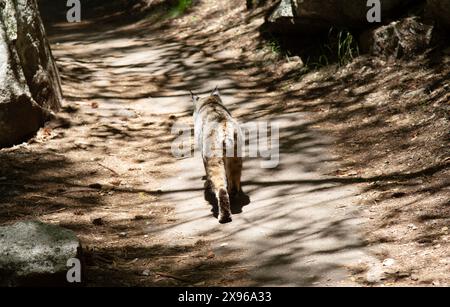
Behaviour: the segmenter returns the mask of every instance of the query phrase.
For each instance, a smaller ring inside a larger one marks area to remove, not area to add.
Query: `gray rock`
[[[304,67],[304,63],[301,58],[302,57],[296,56],[292,57],[290,57],[288,58],[288,62],[283,63],[280,68],[282,74],[285,74],[291,72],[291,71],[300,69]]]
[[[67,263],[69,259],[76,258],[81,259],[81,245],[74,232],[57,226],[45,224],[37,221],[26,221],[17,223],[11,226],[0,227],[0,286],[35,285],[67,285],[66,275],[68,270]]]
[[[52,111],[57,111],[61,105],[62,96],[59,75],[52,56],[35,0],[0,0],[0,129],[0,147],[16,144],[37,131],[43,123],[50,115]]]
[[[293,18],[294,16],[294,14],[291,0],[282,0],[279,5],[278,7],[271,16],[270,15],[271,20],[276,20],[280,18]]]
[[[367,52],[373,55],[396,59],[405,58],[410,58],[431,45],[434,27],[423,23],[417,18],[413,17],[409,17],[369,31],[367,31],[361,35],[360,42],[361,49],[363,52]]]
[[[427,0],[427,10],[433,17],[436,20],[442,25],[448,29],[450,29],[450,1],[448,0]]]
[[[292,0],[282,0],[272,14],[269,16],[268,21],[269,25],[272,25],[273,30],[280,32],[293,32],[296,28],[295,17],[293,9]]]
[[[367,21],[367,13],[369,9],[366,0],[283,0],[269,17],[268,20],[269,29],[276,32],[290,32],[294,31],[307,33],[323,31],[327,31],[332,27],[344,27],[348,28],[365,26],[368,27],[374,25]],[[383,0],[381,3],[381,15],[384,22],[390,18],[398,15],[408,4],[412,4],[415,0]]]
[[[379,283],[386,278],[386,273],[383,268],[378,264],[376,264],[370,267],[370,268],[367,272],[365,278],[368,283],[373,284]]]

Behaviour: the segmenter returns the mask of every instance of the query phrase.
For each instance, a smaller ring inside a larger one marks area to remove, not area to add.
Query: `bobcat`
[[[224,105],[221,98],[218,87],[207,97],[201,98],[195,95],[191,91],[191,95],[194,106],[195,137],[196,143],[201,151],[206,174],[205,195],[209,192],[213,194],[217,203],[219,211],[219,223],[228,223],[232,221],[231,212],[230,199],[242,192],[241,186],[242,160],[241,149],[242,133],[238,124]]]

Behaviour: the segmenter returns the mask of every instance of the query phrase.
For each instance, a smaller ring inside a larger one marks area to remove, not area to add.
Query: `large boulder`
[[[367,12],[371,9],[367,5],[367,0],[282,0],[278,6],[268,18],[268,22],[270,29],[276,32],[306,32],[327,31],[332,27],[344,27],[349,28],[374,25],[367,22]],[[402,12],[402,8],[409,4],[413,3],[417,0],[384,0],[380,2],[381,4],[381,11],[382,21],[386,21]]]
[[[291,0],[282,0],[267,20],[270,27],[274,32],[295,32],[296,26],[297,28],[296,20],[294,12],[293,1]]]
[[[81,245],[75,234],[71,231],[54,225],[50,225],[35,221],[18,222],[11,226],[0,227],[0,286],[47,285],[49,286],[68,285],[66,277],[68,270],[67,264],[69,259],[80,259],[81,255]]]
[[[418,17],[408,17],[377,28],[372,30],[368,30],[361,35],[360,44],[362,51],[374,55],[392,59],[406,59],[410,58],[426,49],[432,43],[434,26],[423,23]]]
[[[438,23],[450,29],[450,1],[448,0],[427,0],[427,8],[429,12],[433,17],[435,19],[439,22]]]
[[[48,117],[51,111],[57,111],[61,105],[62,95],[59,76],[45,33],[44,29],[35,0],[0,0],[0,147],[12,145],[21,141],[36,132]]]

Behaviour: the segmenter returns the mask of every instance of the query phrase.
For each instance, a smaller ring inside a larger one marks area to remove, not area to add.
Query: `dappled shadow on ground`
[[[448,76],[449,72],[448,57],[442,53],[438,56],[440,63],[430,63],[430,54],[426,54],[413,63],[389,63],[381,66],[373,60],[362,58],[323,82],[317,83],[306,83],[306,87],[288,92],[288,99],[295,99],[288,105],[305,110],[324,110],[317,122],[338,132],[340,151],[346,159],[342,161],[342,167],[337,174],[352,178],[359,176],[368,183],[364,189],[372,197],[366,197],[367,204],[384,213],[380,217],[383,221],[379,228],[382,240],[386,240],[386,233],[398,224],[412,222],[422,225],[420,233],[408,235],[395,239],[403,243],[411,241],[420,243],[428,233],[435,233],[438,239],[442,236],[440,229],[448,223],[449,180],[448,139],[448,121],[446,114],[448,109],[449,89]],[[426,223],[422,218],[422,210],[431,217]],[[306,105],[295,103],[297,99],[303,100]]]
[[[11,222],[24,217],[29,218],[58,211],[67,209],[67,203],[74,210],[81,208],[85,210],[100,205],[98,197],[88,189],[82,193],[76,192],[68,194],[64,197],[59,197],[62,193],[67,192],[67,183],[88,178],[93,175],[88,171],[82,170],[68,174],[67,170],[74,168],[73,163],[56,150],[17,150],[5,150],[0,153],[0,159],[2,162],[2,167],[0,171],[1,182],[0,187],[2,191],[0,199],[0,222],[3,223]]]
[[[281,254],[276,253],[276,245],[265,251],[268,260],[263,266],[275,269],[304,257],[306,262],[310,254],[305,254],[302,245],[320,238],[336,242],[348,235],[347,220],[331,220],[320,217],[308,222],[308,206],[323,206],[337,199],[318,199],[308,204],[305,199],[358,184],[368,193],[377,192],[368,202],[381,202],[397,201],[384,217],[386,224],[379,227],[397,223],[406,210],[425,204],[426,211],[415,216],[421,221],[442,219],[442,225],[448,221],[448,128],[446,110],[449,94],[448,75],[448,56],[441,54],[428,54],[413,64],[403,63],[385,63],[364,57],[339,70],[330,69],[305,75],[283,70],[283,60],[258,41],[260,21],[266,10],[262,8],[242,15],[243,3],[230,1],[221,9],[197,10],[187,17],[170,21],[154,20],[136,22],[129,17],[117,24],[114,16],[101,24],[91,20],[74,26],[51,21],[49,29],[56,59],[61,71],[66,98],[69,103],[100,104],[102,109],[91,119],[98,122],[90,132],[88,142],[78,145],[103,154],[110,150],[109,140],[115,140],[117,146],[127,147],[131,154],[144,148],[141,142],[151,135],[153,148],[148,155],[136,159],[155,159],[161,165],[172,163],[170,159],[159,161],[159,156],[170,157],[170,128],[175,119],[185,119],[192,111],[175,105],[192,90],[200,94],[208,93],[218,82],[226,102],[241,121],[262,120],[276,121],[287,114],[289,124],[284,126],[280,143],[281,163],[277,169],[258,172],[247,177],[246,190],[251,198],[260,191],[265,212],[274,212],[270,215],[255,215],[254,220],[248,222],[248,227],[290,218],[294,221],[304,220],[303,227],[276,232],[280,245],[290,247]],[[4,156],[12,165],[24,163],[18,174],[24,183],[56,181],[65,188],[75,181],[83,185],[92,174],[81,172],[58,148],[58,154],[51,152],[40,153],[45,161],[31,160],[37,176],[42,171],[42,177],[28,176],[27,158]],[[335,265],[326,262],[319,265],[309,264],[298,269],[299,283],[309,286],[327,271],[333,270]],[[309,173],[330,171],[325,166],[339,161],[340,168],[323,178],[277,178],[279,174],[294,168]],[[145,187],[139,188],[125,188],[127,197],[135,199],[142,193],[149,195],[187,193],[186,189],[159,190]],[[100,206],[104,204],[97,192],[77,193],[70,201],[81,206]],[[359,248],[367,242],[358,242],[347,245],[331,245],[313,252],[326,255]],[[284,200],[290,197],[298,198],[298,212],[285,212],[281,210]],[[69,175],[53,179],[44,176],[46,168],[69,170]],[[44,211],[64,209],[64,202],[52,200],[49,194]],[[346,160],[324,154],[331,146],[338,146]],[[132,115],[122,110],[133,103],[143,113]],[[257,284],[277,283],[268,275],[258,277]],[[20,195],[5,197],[4,203],[22,203]],[[298,112],[309,112],[314,120],[303,121],[298,119]],[[413,239],[422,242],[426,232],[433,229],[426,228]],[[153,122],[144,120],[157,113],[167,113]],[[24,210],[40,205],[30,197]],[[130,255],[144,255],[147,249],[130,251]],[[123,188],[112,186],[110,192],[123,193]],[[168,227],[192,221],[179,221],[163,225]],[[101,254],[111,253],[114,247],[102,249]],[[185,276],[189,266],[176,272]],[[160,32],[169,25],[177,30]],[[11,167],[3,176],[13,176]],[[162,247],[161,256],[171,254]],[[324,137],[331,132],[338,138]],[[17,190],[21,194],[28,188],[22,187]],[[216,27],[214,22],[222,22],[224,26]],[[277,186],[275,195],[268,190]],[[283,161],[283,154],[293,158]],[[155,235],[166,227],[155,229]],[[350,195],[337,195],[345,200]],[[38,198],[43,195],[39,186]],[[13,212],[5,205],[6,213]]]
[[[88,283],[104,286],[143,286],[147,285],[156,286],[205,286],[213,280],[217,283],[225,286],[241,282],[236,276],[245,275],[243,271],[238,268],[231,269],[229,275],[220,275],[228,267],[232,268],[239,265],[235,260],[215,260],[207,255],[199,253],[201,246],[169,246],[165,245],[146,245],[138,248],[125,246],[121,248],[114,247],[97,250],[91,255],[88,251],[87,262],[89,269]]]
[[[0,151],[0,225],[11,224],[17,221],[36,219],[61,226],[75,231],[83,244],[86,267],[87,285],[118,286],[181,286],[213,284],[231,285],[238,284],[246,272],[237,270],[230,276],[216,275],[210,273],[231,266],[237,267],[235,260],[226,258],[215,259],[209,253],[207,244],[201,240],[188,245],[182,242],[168,243],[157,237],[149,236],[143,230],[149,227],[168,226],[174,222],[169,206],[158,203],[157,196],[162,194],[153,183],[160,175],[158,167],[153,165],[163,164],[168,153],[161,153],[150,136],[158,134],[159,120],[156,116],[152,117],[155,127],[144,136],[145,128],[131,129],[136,124],[136,119],[110,114],[107,118],[107,127],[99,114],[100,110],[89,106],[79,109],[68,106],[29,143]],[[126,123],[129,130],[125,133],[120,123]]]

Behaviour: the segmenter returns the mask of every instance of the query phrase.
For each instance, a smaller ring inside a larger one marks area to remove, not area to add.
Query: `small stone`
[[[288,57],[288,61],[291,62],[299,62],[303,63],[303,62],[300,56],[291,56],[293,57]]]
[[[289,60],[289,61],[284,63],[281,65],[281,69],[282,73],[287,73],[291,71],[296,69],[300,69],[304,67],[304,64],[300,57],[295,57],[294,56],[295,60]]]
[[[391,258],[388,258],[383,261],[383,266],[388,267],[390,267],[394,265],[395,264],[395,260]]]
[[[417,226],[413,224],[409,224],[408,227],[409,228],[412,230],[416,230],[419,228]]]
[[[143,276],[150,276],[150,271],[148,270],[144,270],[142,273]]]
[[[120,186],[122,184],[122,180],[118,179],[113,179],[115,180],[111,180],[109,183],[114,186]]]
[[[385,273],[381,267],[382,266],[377,265],[372,267],[371,267],[366,274],[366,280],[368,283],[372,283],[372,284],[381,282],[384,278],[385,280]]]
[[[198,286],[199,287],[207,285],[206,284],[206,282],[204,281],[200,281],[202,282],[195,283],[194,286]]]

